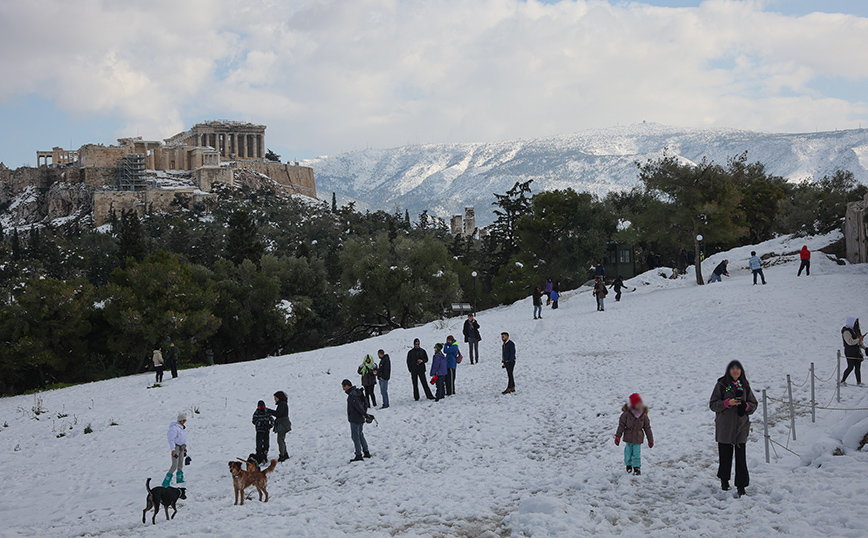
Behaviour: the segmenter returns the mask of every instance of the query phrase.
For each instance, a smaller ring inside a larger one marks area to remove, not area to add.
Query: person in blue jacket
[[[516,350],[514,342],[511,341],[508,332],[502,332],[502,339],[503,343],[502,348],[502,366],[507,370],[508,378],[508,388],[501,394],[506,394],[515,392],[515,384],[513,375],[516,357]]]
[[[436,386],[435,401],[439,401],[445,397],[446,379],[448,375],[447,360],[442,351],[444,345],[437,343],[434,348],[435,350],[432,359],[430,374],[434,380]]]
[[[749,263],[753,276],[753,285],[757,285],[757,276],[761,276],[762,284],[765,285],[766,283],[762,268],[762,263],[759,257],[757,256],[755,251],[751,251],[751,257]]]
[[[447,396],[455,394],[455,381],[459,351],[457,343],[452,335],[448,335],[446,341],[444,352],[446,357],[448,373],[446,377],[446,394]]]

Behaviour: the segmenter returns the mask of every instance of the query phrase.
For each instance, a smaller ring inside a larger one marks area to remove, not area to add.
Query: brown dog
[[[242,461],[232,461],[228,463],[229,469],[233,479],[235,498],[235,505],[239,505],[239,493],[241,500],[241,505],[244,505],[244,491],[247,487],[254,486],[258,490],[259,496],[259,500],[262,501],[262,496],[265,492],[265,498],[264,502],[268,502],[267,482],[268,480],[267,473],[272,472],[275,468],[277,463],[277,459],[272,459],[269,467],[263,470],[254,469],[252,470],[242,470]]]

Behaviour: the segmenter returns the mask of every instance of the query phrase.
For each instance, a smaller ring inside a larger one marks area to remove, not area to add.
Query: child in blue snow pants
[[[629,403],[623,406],[615,439],[616,446],[620,444],[622,436],[625,442],[624,455],[624,461],[627,474],[641,475],[641,448],[647,435],[649,449],[654,447],[653,437],[648,416],[648,409],[644,404],[639,394],[633,393],[629,398]]]

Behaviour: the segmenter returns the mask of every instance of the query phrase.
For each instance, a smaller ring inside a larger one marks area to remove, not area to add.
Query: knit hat
[[[848,316],[845,322],[845,326],[846,326],[852,329],[854,328],[857,317],[855,316]]]
[[[443,346],[441,343],[436,343],[434,347],[435,349],[439,351],[442,350]]]
[[[414,344],[418,344],[420,343],[420,339],[419,338],[415,338],[413,342]]]
[[[258,408],[265,408],[265,402],[262,400],[260,400],[257,405]]]
[[[179,414],[177,417],[177,422],[182,422],[187,420],[187,417],[185,413],[179,413]]]
[[[636,408],[639,404],[643,403],[641,397],[638,393],[634,393],[629,396],[629,404],[631,408]]]

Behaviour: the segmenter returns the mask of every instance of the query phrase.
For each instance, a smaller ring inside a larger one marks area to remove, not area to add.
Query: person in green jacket
[[[166,361],[166,366],[170,369],[172,374],[172,378],[178,378],[177,368],[179,357],[179,351],[174,343],[170,343],[170,346],[167,352]]]

